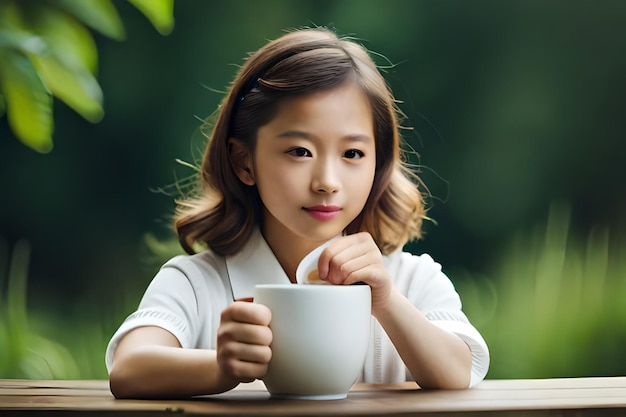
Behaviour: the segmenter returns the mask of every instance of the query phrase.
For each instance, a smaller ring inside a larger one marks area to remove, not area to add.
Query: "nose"
[[[332,161],[324,160],[320,160],[314,170],[311,186],[314,192],[334,194],[338,192],[341,188],[341,182],[339,176],[338,168],[334,165]]]

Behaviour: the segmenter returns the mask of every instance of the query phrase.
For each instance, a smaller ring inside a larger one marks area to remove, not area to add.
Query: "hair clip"
[[[260,87],[259,78],[261,77],[255,76],[250,79],[250,80],[241,91],[239,95],[239,100],[237,101],[244,101],[245,97],[255,88],[259,88]]]

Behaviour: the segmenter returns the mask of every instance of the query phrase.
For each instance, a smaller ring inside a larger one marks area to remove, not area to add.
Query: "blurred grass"
[[[119,323],[121,315],[113,313],[103,302],[95,303],[85,300],[74,305],[66,305],[62,312],[42,311],[35,308],[27,308],[27,286],[30,245],[26,240],[18,241],[11,249],[4,240],[0,240],[0,378],[51,379],[101,379],[107,377],[104,361],[104,352],[112,331]],[[138,300],[134,299],[132,303],[117,309],[129,311]]]
[[[2,287],[5,291],[1,293],[2,307],[0,319],[0,344],[2,351],[0,358],[0,372],[3,377],[20,378],[57,378],[72,377],[79,374],[78,365],[66,347],[52,340],[41,335],[35,328],[36,317],[29,317],[26,304],[26,293],[30,247],[26,241],[18,241],[8,257],[8,246],[3,240],[0,246],[0,258],[2,271],[6,271],[6,278],[2,280]]]
[[[592,229],[587,237],[576,236],[570,229],[570,209],[555,204],[550,211],[547,223],[517,235],[502,256],[490,277],[456,274],[465,311],[482,333],[490,347],[492,360],[488,378],[527,378],[626,375],[626,360],[623,356],[623,347],[626,343],[626,304],[623,299],[626,294],[626,247],[615,243],[610,247],[609,230],[600,227]]]
[[[494,254],[493,272],[484,277],[465,271],[456,271],[452,274],[468,315],[483,334],[491,350],[492,362],[488,378],[534,378],[576,376],[626,375],[626,361],[623,357],[623,347],[626,343],[626,305],[623,301],[626,293],[626,247],[610,243],[608,229],[595,228],[585,237],[576,236],[570,229],[570,212],[567,207],[554,205],[551,209],[546,223],[516,235],[502,254]],[[27,308],[27,283],[30,248],[26,241],[18,241],[12,249],[0,239],[0,354],[0,378],[60,379],[100,379],[108,377],[104,366],[104,350],[112,333],[124,317],[134,309],[140,295],[137,289],[120,289],[121,300],[95,303],[89,300],[78,301],[79,306],[71,306],[62,314]],[[181,251],[176,241],[161,241],[148,234],[144,243],[149,253],[144,261],[156,266]]]

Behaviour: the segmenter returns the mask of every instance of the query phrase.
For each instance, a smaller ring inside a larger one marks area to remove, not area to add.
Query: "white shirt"
[[[221,257],[208,250],[192,256],[177,256],[165,263],[149,285],[136,311],[125,320],[109,342],[106,353],[106,366],[110,371],[114,352],[120,340],[128,331],[141,326],[157,326],[165,329],[176,337],[183,348],[216,349],[216,336],[221,312],[237,298],[252,297],[256,283],[290,283],[289,279],[261,234],[257,230],[241,251],[233,256]],[[384,258],[384,263],[397,289],[433,323],[445,330],[457,335],[469,346],[472,356],[471,387],[484,379],[489,367],[489,352],[485,341],[461,310],[461,301],[451,282],[429,255],[418,256],[399,250]],[[376,319],[372,317],[369,348],[360,381],[367,383],[398,383],[412,379],[392,343]]]

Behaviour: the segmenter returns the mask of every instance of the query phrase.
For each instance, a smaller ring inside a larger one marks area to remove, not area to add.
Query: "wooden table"
[[[233,415],[263,416],[272,415],[317,416],[321,415],[336,416],[376,415],[385,416],[563,416],[626,416],[626,377],[578,378],[531,380],[485,380],[473,389],[457,391],[433,391],[416,389],[415,384],[389,385],[377,385],[357,384],[346,399],[330,401],[270,399],[262,383],[243,384],[235,390],[219,395],[199,397],[187,400],[116,400],[110,393],[107,381],[81,380],[68,381],[0,380],[0,417],[44,414],[48,416],[129,416],[136,417],[166,415],[172,416]]]

